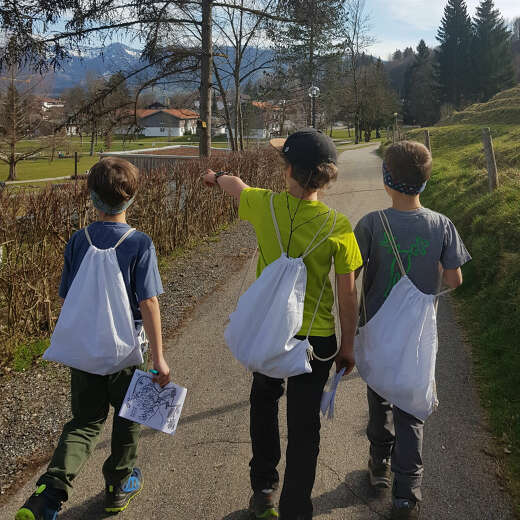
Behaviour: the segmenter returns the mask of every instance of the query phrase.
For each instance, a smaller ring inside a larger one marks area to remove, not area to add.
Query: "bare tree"
[[[57,3],[46,0],[18,0],[14,3],[8,3],[0,11],[0,21],[6,34],[5,43],[0,59],[0,65],[23,64],[39,70],[58,65],[69,56],[70,51],[81,52],[81,46],[93,39],[103,42],[122,35],[140,40],[144,45],[143,57],[148,61],[138,72],[149,70],[151,78],[143,83],[140,93],[147,87],[169,78],[190,66],[183,67],[180,63],[184,60],[196,59],[201,78],[201,116],[202,122],[200,147],[201,155],[209,155],[210,149],[212,48],[213,10],[217,8],[239,10],[246,14],[267,16],[263,12],[235,1],[195,0],[91,0],[63,0]],[[201,44],[195,47],[185,35],[191,31],[200,31]],[[64,22],[64,30],[50,33],[50,28],[59,20]],[[284,18],[274,13],[268,13],[269,18],[280,20]]]
[[[231,7],[223,7],[215,11],[215,25],[217,29],[217,35],[215,48],[218,55],[214,57],[214,67],[217,83],[224,105],[225,116],[233,150],[244,149],[242,128],[241,91],[242,84],[246,82],[255,74],[271,65],[273,61],[272,55],[266,52],[261,46],[261,28],[274,5],[274,0],[230,0]],[[233,85],[234,98],[233,115],[233,122],[231,125],[231,116],[227,101],[227,95],[229,83]],[[256,11],[255,15],[243,10],[244,7]]]
[[[16,168],[19,162],[34,156],[45,149],[54,148],[59,137],[55,134],[48,136],[38,136],[38,130],[43,120],[41,109],[33,95],[33,91],[36,85],[35,79],[30,77],[18,78],[16,68],[11,68],[9,75],[9,81],[6,91],[2,97],[0,105],[0,160],[9,165],[9,172],[7,180],[16,180],[17,176]],[[24,89],[18,89],[16,85],[18,81],[28,86]],[[37,138],[30,141],[26,140],[30,137]]]
[[[365,10],[366,4],[365,0],[346,0],[346,9],[348,12],[348,18],[346,24],[346,36],[343,43],[343,50],[347,61],[350,79],[348,91],[344,95],[348,97],[355,128],[355,144],[359,143],[361,137],[360,124],[361,97],[360,78],[360,71],[364,63],[366,49],[375,41],[370,34],[370,20],[368,15]]]

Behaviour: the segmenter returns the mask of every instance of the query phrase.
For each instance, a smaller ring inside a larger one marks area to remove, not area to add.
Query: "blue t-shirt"
[[[151,238],[143,232],[135,231],[116,248],[117,258],[129,298],[132,311],[135,320],[142,320],[138,304],[142,301],[164,293],[158,268],[156,252]],[[84,230],[79,230],[74,234],[66,245],[64,257],[64,265],[59,292],[60,297],[65,298],[89,246]],[[130,228],[129,224],[101,221],[90,225],[88,229],[93,245],[100,249],[107,249],[114,246],[118,241]]]

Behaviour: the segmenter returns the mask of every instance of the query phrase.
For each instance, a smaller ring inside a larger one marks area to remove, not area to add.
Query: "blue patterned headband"
[[[404,182],[395,182],[392,177],[391,173],[388,169],[385,163],[383,163],[383,173],[384,181],[385,185],[392,189],[404,194],[411,195],[417,195],[422,193],[426,187],[428,181],[427,181],[420,185],[411,185]]]
[[[100,211],[108,215],[116,215],[121,213],[127,209],[134,201],[135,197],[133,197],[129,200],[122,203],[114,207],[110,206],[102,201],[102,200],[96,192],[91,190],[90,193],[91,199],[95,208]]]

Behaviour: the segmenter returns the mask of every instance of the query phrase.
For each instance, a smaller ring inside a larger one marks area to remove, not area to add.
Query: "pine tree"
[[[475,96],[480,101],[486,101],[499,91],[514,86],[514,72],[511,42],[511,33],[508,29],[498,9],[495,9],[493,0],[482,0],[476,11],[476,15],[474,19],[474,36],[472,48]]]
[[[393,54],[392,56],[392,60],[395,61],[402,61],[403,58],[403,54],[401,50],[399,49],[397,49]]]
[[[439,71],[443,100],[459,109],[471,99],[471,63],[472,25],[465,0],[448,0],[437,36],[440,46],[437,54],[439,65]]]
[[[340,52],[340,47],[330,42],[338,41],[343,35],[346,14],[343,0],[283,0],[279,2],[279,12],[286,17],[293,19],[294,23],[271,23],[269,33],[276,46],[277,54],[282,55],[285,64],[291,64],[292,68],[303,84],[309,86],[318,79],[324,62],[322,58],[331,56]]]
[[[405,100],[404,113],[405,121],[411,124],[419,124],[423,126],[429,126],[439,121],[440,113],[439,87],[433,54],[422,39],[417,48],[417,53],[414,61],[407,70],[405,81]]]

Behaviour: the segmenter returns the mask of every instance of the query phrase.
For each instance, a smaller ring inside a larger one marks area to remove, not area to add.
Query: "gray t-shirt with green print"
[[[425,293],[434,294],[439,291],[441,284],[441,275],[440,264],[445,269],[456,269],[472,259],[451,220],[445,216],[425,208],[409,211],[400,211],[390,208],[384,210],[396,242],[407,274],[418,289]],[[363,258],[365,269],[365,291],[367,314],[367,320],[371,319],[383,304],[393,287],[401,279],[401,274],[377,211],[368,214],[361,219],[355,229],[355,235]]]

